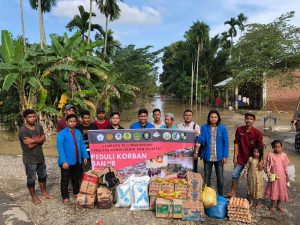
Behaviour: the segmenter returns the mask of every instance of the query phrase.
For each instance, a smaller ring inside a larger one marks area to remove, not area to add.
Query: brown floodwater
[[[148,99],[143,102],[140,99],[135,105],[135,106],[121,113],[121,125],[127,129],[131,124],[137,120],[137,112],[139,108],[147,108],[149,112],[149,117],[148,121],[152,122],[152,110],[155,108],[160,108],[163,115],[170,112],[175,115],[175,124],[183,122],[183,113],[185,109],[189,109],[190,105],[180,100],[169,97],[159,96],[155,96],[155,97]],[[5,131],[0,131],[0,154],[22,155],[22,151],[18,139],[18,135],[19,134]],[[237,127],[244,124],[244,120],[239,117],[238,120],[235,113],[231,111],[220,109],[221,119],[222,117],[222,123],[226,125],[228,129],[230,142],[230,154],[229,159],[232,160],[231,155],[233,152],[233,146],[234,134]],[[201,124],[206,123],[208,113],[211,108],[206,107],[202,106],[200,110],[199,104],[198,107],[193,106],[194,116],[193,114],[194,121],[201,125]],[[56,143],[56,135],[53,135],[48,138],[43,147],[45,156],[57,156]],[[295,165],[295,170],[300,172],[300,154],[288,151],[287,152],[291,163]],[[300,183],[300,177],[296,176],[297,183]],[[267,151],[271,151],[268,143]],[[257,126],[262,126],[258,124],[260,120],[257,119]]]

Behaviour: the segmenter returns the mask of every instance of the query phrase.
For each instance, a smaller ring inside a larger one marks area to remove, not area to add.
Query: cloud
[[[115,21],[115,23],[128,24],[152,25],[161,23],[161,16],[160,12],[152,7],[148,6],[137,7],[135,6],[130,6],[127,4],[122,2],[118,2],[121,10],[121,15],[119,19]],[[69,18],[70,20],[74,15],[78,14],[78,6],[82,4],[87,12],[89,9],[89,0],[62,0],[57,2],[57,5],[53,9],[51,13],[56,16]],[[100,14],[94,1],[93,6],[93,10],[96,14],[98,16],[92,20],[96,21],[104,21],[104,16]]]

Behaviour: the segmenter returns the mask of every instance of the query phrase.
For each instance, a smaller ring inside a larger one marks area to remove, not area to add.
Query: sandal
[[[63,199],[63,204],[65,205],[69,205],[70,202],[69,199]]]

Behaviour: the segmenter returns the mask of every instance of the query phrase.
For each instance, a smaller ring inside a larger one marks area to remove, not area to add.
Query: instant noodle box
[[[78,193],[77,196],[77,205],[82,207],[87,208],[93,209],[96,201],[96,194],[91,195],[89,194]]]
[[[189,221],[203,221],[204,215],[204,208],[202,202],[196,202],[192,203],[189,201],[184,201],[182,207],[182,220]]]
[[[150,202],[149,200],[150,204],[149,210],[150,209],[151,210],[155,210],[156,206],[156,202],[157,198],[156,196],[150,196],[149,198]]]
[[[167,193],[170,192],[174,192],[174,183],[162,183],[161,185],[161,189],[162,191]]]
[[[187,185],[179,184],[175,184],[175,192],[181,191],[179,192],[181,192],[180,199],[183,200],[187,200],[188,193],[187,189],[188,187]]]
[[[95,194],[98,187],[98,184],[99,180],[98,176],[91,171],[89,171],[84,174],[81,185],[80,190],[81,193],[94,195]]]
[[[153,179],[150,180],[149,187],[149,196],[157,196],[159,191],[161,190],[162,184],[161,182],[156,179],[151,178]]]
[[[200,174],[198,173],[191,172],[187,172],[186,179],[187,179],[188,187],[188,191],[193,190],[200,190],[201,192],[202,188],[202,178]]]

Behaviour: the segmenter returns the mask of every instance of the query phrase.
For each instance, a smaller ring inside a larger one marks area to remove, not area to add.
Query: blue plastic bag
[[[227,207],[228,201],[227,199],[223,197],[218,195],[217,198],[217,205],[213,207],[205,209],[205,213],[206,213],[208,217],[219,219],[224,219],[227,215]]]

